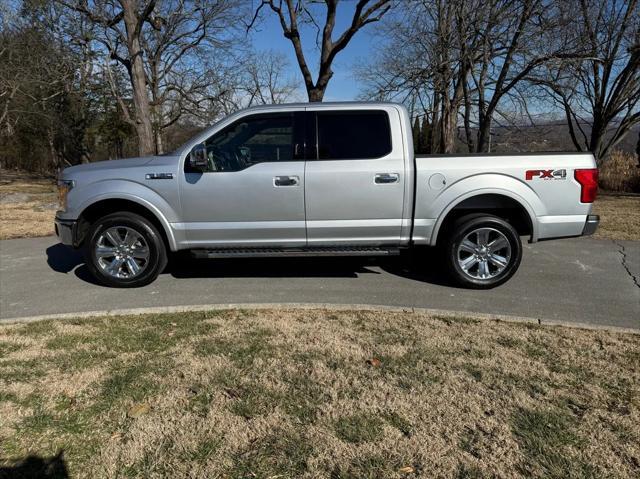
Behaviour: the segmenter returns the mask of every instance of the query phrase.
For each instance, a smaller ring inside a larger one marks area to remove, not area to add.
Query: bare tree
[[[145,68],[150,92],[155,146],[158,153],[163,152],[162,137],[163,131],[188,115],[207,120],[224,92],[226,68],[225,61],[232,58],[234,63],[243,61],[237,56],[243,52],[232,52],[231,47],[241,47],[232,26],[239,20],[236,0],[220,0],[206,2],[182,0],[159,1],[154,11],[154,27],[144,30],[140,41],[145,53]]]
[[[396,99],[408,104],[412,114],[423,118],[423,128],[430,138],[423,138],[422,145],[426,152],[453,152],[455,148],[456,131],[460,112],[464,109],[464,125],[470,139],[472,122],[477,126],[477,115],[472,112],[478,100],[476,94],[479,87],[471,84],[472,75],[482,61],[486,62],[485,79],[489,68],[494,31],[504,17],[505,2],[498,0],[481,1],[477,0],[423,0],[407,5],[401,13],[385,23],[382,36],[391,40],[371,65],[360,68],[359,75],[368,86],[368,95],[381,99]],[[470,151],[476,148],[470,144]]]
[[[429,132],[431,139],[423,139],[422,145],[429,145],[429,152],[453,152],[455,145],[455,134],[459,113],[464,103],[469,107],[465,110],[471,114],[472,92],[468,83],[473,69],[483,57],[482,50],[485,45],[491,45],[490,32],[500,17],[496,1],[424,0],[407,5],[400,14],[387,21],[381,35],[391,40],[372,64],[360,69],[360,76],[368,86],[369,94],[376,98],[399,100],[409,104],[412,115],[423,117],[424,130]],[[465,116],[465,126],[470,127],[470,116]]]
[[[584,52],[576,37],[560,33],[570,24],[562,9],[554,2],[547,2],[543,0],[524,0],[513,5],[509,2],[500,6],[504,16],[502,21],[497,24],[490,45],[483,42],[482,57],[479,69],[473,69],[473,84],[476,88],[478,109],[477,151],[487,151],[490,139],[492,122],[503,99],[514,93],[516,87],[535,71],[549,65],[562,64],[569,60],[584,57]]]
[[[458,125],[463,123],[468,151],[484,151],[488,150],[492,124],[496,115],[503,115],[498,108],[517,92],[516,88],[534,71],[552,62],[564,61],[579,54],[570,37],[555,35],[564,20],[555,3],[542,0],[424,0],[410,4],[403,16],[388,25],[386,31],[392,40],[369,72],[363,74],[374,96],[397,98],[409,102],[413,110],[421,111],[432,127],[433,152],[452,152],[455,147],[455,135]]]
[[[71,164],[82,161],[84,132],[81,108],[76,108],[81,102],[80,94],[76,89],[80,73],[78,67],[82,60],[66,45],[60,44],[50,32],[42,29],[27,19],[23,20],[21,15],[19,20],[14,21],[11,25],[4,25],[0,35],[0,110],[0,155],[2,163],[34,170],[55,168],[64,164]],[[64,135],[69,131],[73,131],[73,135]]]
[[[564,112],[572,141],[577,151],[592,151],[600,163],[634,126],[640,124],[640,10],[638,0],[577,0],[571,3],[572,11],[576,17],[572,27],[576,35],[584,42],[587,58],[566,64],[543,75],[533,77],[531,81],[548,89]]]
[[[144,53],[140,42],[143,26],[147,23],[154,25],[152,14],[156,4],[156,0],[146,0],[140,3],[136,0],[100,0],[90,4],[85,0],[56,0],[62,5],[82,15],[91,22],[104,30],[104,37],[100,38],[112,58],[120,62],[126,69],[131,83],[135,113],[135,118],[130,120],[137,131],[139,154],[143,156],[155,153],[150,105],[146,83],[146,78],[143,60]],[[121,44],[127,48],[124,56],[120,54],[116,45]]]
[[[130,90],[125,93],[114,88],[113,92],[125,118],[136,130],[140,155],[161,153],[163,149],[161,134],[164,129],[173,124],[184,114],[200,109],[202,104],[212,101],[209,92],[212,78],[218,78],[208,68],[214,47],[219,47],[227,39],[236,19],[237,0],[98,0],[54,0],[76,14],[80,14],[98,28],[94,41],[98,50],[105,51],[107,62],[103,62],[108,78],[112,78],[110,61],[114,61],[125,70],[129,79]],[[129,111],[125,96],[131,93],[133,111]]]
[[[315,10],[318,4],[310,0],[262,0],[255,12],[253,19],[248,28],[252,27],[264,7],[270,9],[278,18],[285,38],[289,40],[293,46],[298,64],[303,77],[309,100],[313,102],[319,102],[323,99],[326,89],[333,74],[332,66],[337,54],[345,48],[357,32],[367,25],[379,21],[392,7],[392,0],[358,0],[355,7],[349,26],[334,40],[334,31],[339,0],[324,0],[324,20],[322,26],[317,17],[321,17]],[[314,25],[317,29],[317,40],[320,50],[320,57],[317,78],[314,78],[304,52],[300,29],[300,25],[305,22]]]
[[[297,84],[292,78],[288,78],[283,74],[287,71],[288,63],[284,55],[273,51],[252,53],[245,61],[245,66],[239,87],[242,106],[247,107],[257,104],[275,104],[284,103],[294,98],[297,88]]]
[[[448,74],[457,66],[451,61],[446,62],[446,70],[437,69],[437,49],[446,52],[446,48],[438,48],[438,37],[436,33],[439,12],[431,8],[431,3],[425,1],[408,4],[397,10],[397,14],[388,16],[378,27],[376,35],[377,43],[385,45],[372,54],[371,61],[356,67],[356,75],[365,86],[365,92],[360,96],[364,99],[389,100],[399,101],[406,104],[412,116],[421,119],[426,131],[432,136],[434,132],[424,124],[433,125],[441,113],[442,100],[446,101],[450,99],[451,78],[437,78],[436,72]],[[420,143],[424,148],[432,142],[423,137]],[[428,152],[424,149],[420,152]]]

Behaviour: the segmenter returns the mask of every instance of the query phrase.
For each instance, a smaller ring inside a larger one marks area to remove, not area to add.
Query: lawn
[[[58,203],[56,186],[54,181],[50,179],[10,170],[0,170],[0,239],[6,239],[26,237],[46,236],[54,234],[54,228],[53,223]]]
[[[619,240],[631,240],[640,241],[640,195],[630,196],[600,195],[594,204],[593,213],[600,215],[600,225],[594,236],[596,238]]]
[[[15,467],[27,456],[63,461],[71,477],[227,477],[231,478],[504,477],[637,477],[640,472],[640,335],[394,312],[305,310],[301,311],[253,311],[239,310],[49,321],[0,326],[0,469]]]

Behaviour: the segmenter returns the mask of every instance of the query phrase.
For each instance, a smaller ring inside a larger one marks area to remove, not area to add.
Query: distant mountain
[[[504,127],[499,126],[492,129],[491,151],[498,152],[521,152],[544,151],[575,151],[566,123],[559,120],[542,124]],[[635,153],[640,126],[635,126],[615,148],[630,153]],[[456,148],[457,152],[467,152],[464,140],[464,130],[459,127]],[[582,125],[585,133],[589,134],[588,125]]]

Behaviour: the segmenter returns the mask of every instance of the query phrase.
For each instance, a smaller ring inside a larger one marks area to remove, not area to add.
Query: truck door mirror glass
[[[208,168],[208,163],[207,159],[206,148],[204,144],[200,143],[193,147],[188,157],[188,165],[190,169],[200,171],[206,171]]]

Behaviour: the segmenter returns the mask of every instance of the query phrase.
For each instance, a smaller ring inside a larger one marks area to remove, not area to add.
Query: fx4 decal
[[[566,179],[566,169],[560,169],[556,170],[552,169],[546,170],[526,170],[525,177],[528,182],[534,179],[534,178],[538,178],[548,180],[553,179],[558,180],[562,180]]]

